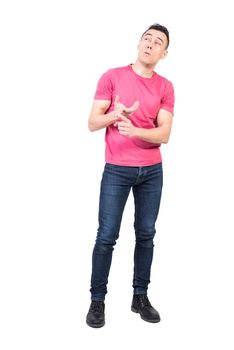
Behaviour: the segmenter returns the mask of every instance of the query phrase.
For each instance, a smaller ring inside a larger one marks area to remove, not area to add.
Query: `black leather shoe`
[[[97,328],[103,327],[105,323],[105,315],[104,311],[105,309],[105,305],[103,301],[92,301],[86,318],[86,322],[90,327]]]
[[[158,312],[158,311],[153,308],[147,296],[148,295],[141,294],[137,294],[133,296],[133,298],[131,308],[132,311],[138,313],[140,313],[141,318],[146,321],[148,322],[155,323],[160,322],[160,316]]]

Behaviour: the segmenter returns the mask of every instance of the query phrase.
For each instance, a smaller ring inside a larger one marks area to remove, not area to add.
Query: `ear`
[[[165,50],[164,51],[161,56],[161,59],[163,59],[167,56],[168,52],[169,51]]]

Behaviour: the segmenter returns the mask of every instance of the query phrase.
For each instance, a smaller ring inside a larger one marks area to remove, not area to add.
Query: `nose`
[[[147,48],[152,49],[152,45],[149,41],[147,44]]]

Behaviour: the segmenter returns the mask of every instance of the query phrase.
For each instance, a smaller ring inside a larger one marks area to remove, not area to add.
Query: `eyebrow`
[[[163,43],[164,43],[163,39],[159,37],[155,37],[158,39]],[[153,36],[151,33],[146,33],[144,36],[148,35]]]

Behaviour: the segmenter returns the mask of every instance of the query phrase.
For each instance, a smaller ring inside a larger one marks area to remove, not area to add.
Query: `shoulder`
[[[123,66],[125,67],[118,67],[109,69],[103,73],[99,80],[100,83],[108,84],[114,86],[115,86],[116,83],[122,81],[128,81],[129,77],[129,70],[128,66]]]
[[[157,79],[160,84],[161,85],[166,88],[171,87],[173,88],[173,85],[171,81],[163,76],[162,76],[158,74],[157,75]]]
[[[157,85],[162,97],[163,98],[168,97],[168,96],[173,99],[174,99],[174,87],[172,82],[168,79],[160,75],[157,75]]]
[[[103,75],[109,76],[112,77],[117,76],[123,74],[127,74],[129,71],[129,66],[124,66],[122,67],[117,67],[108,69]]]

